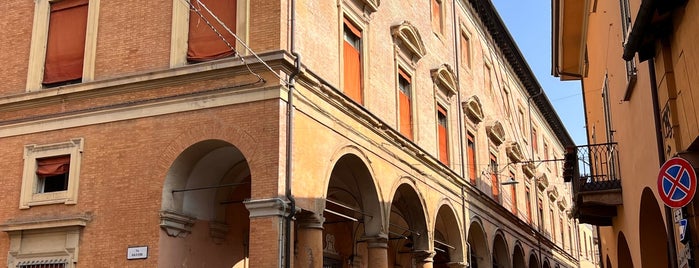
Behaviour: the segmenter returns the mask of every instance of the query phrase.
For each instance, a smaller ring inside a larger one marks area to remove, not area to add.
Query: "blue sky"
[[[563,82],[551,75],[551,1],[543,0],[492,0],[503,20],[538,80],[576,144],[586,144],[584,115],[580,81]]]

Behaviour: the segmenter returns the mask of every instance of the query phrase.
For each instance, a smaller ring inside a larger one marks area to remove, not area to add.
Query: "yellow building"
[[[697,29],[699,5],[692,1],[649,1],[645,0],[597,1],[581,1],[555,0],[553,4],[553,74],[564,80],[580,80],[583,88],[589,146],[579,147],[578,152],[581,157],[580,177],[573,180],[575,215],[581,222],[600,225],[601,261],[604,267],[693,267],[688,258],[696,260],[697,254],[696,247],[689,248],[691,240],[696,245],[697,237],[693,197],[683,191],[678,192],[667,179],[659,180],[660,166],[675,156],[688,160],[692,167],[698,167],[696,160],[696,142],[699,133],[694,95],[698,93],[693,87],[699,80],[696,64],[699,60],[697,53]],[[679,242],[681,231],[677,222],[681,217],[688,217],[690,242]],[[663,197],[673,206],[679,206],[682,199],[690,203],[683,210],[666,207]],[[688,185],[697,182],[687,179]]]
[[[177,0],[155,1],[39,0],[2,2],[0,56],[5,62],[0,89],[0,175],[0,262],[12,268],[67,267],[375,267],[577,267],[580,252],[577,223],[570,216],[570,186],[564,184],[561,159],[572,141],[489,0],[454,1],[304,0]]]

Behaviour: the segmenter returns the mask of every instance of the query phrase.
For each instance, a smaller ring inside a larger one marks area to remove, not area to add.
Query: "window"
[[[0,230],[6,232],[9,237],[9,246],[7,267],[30,268],[76,268],[78,261],[79,243],[82,230],[92,218],[87,215],[61,215],[54,218],[45,218],[41,220],[34,219],[25,221],[9,221],[0,225]]]
[[[541,229],[543,229],[544,228],[543,223],[544,215],[543,203],[543,199],[540,197],[539,196],[537,201],[538,211],[538,224]]]
[[[500,200],[499,185],[498,172],[498,168],[497,157],[492,152],[490,155],[490,163],[491,173],[490,171],[491,179],[491,190],[493,199],[497,201],[498,203]]]
[[[530,186],[527,185],[525,188],[525,192],[526,206],[527,219],[530,224],[532,223],[531,204],[531,199]]]
[[[412,115],[412,108],[411,81],[411,77],[399,67],[398,72],[399,102],[399,130],[403,135],[409,139],[413,140]]]
[[[431,9],[432,27],[434,32],[436,33],[443,34],[443,27],[444,21],[442,9],[442,0],[430,0],[431,2]]]
[[[361,42],[362,32],[351,22],[345,18],[343,32],[344,39],[343,44],[343,71],[344,77],[343,86],[345,94],[359,104],[363,104],[362,89],[362,75]]]
[[[492,88],[492,82],[491,69],[489,65],[487,64],[486,64],[484,69],[485,75],[485,83],[484,85],[491,99],[494,99],[495,97]]]
[[[531,132],[532,146],[534,153],[534,154],[538,154],[538,138],[537,129],[534,127],[532,127]]]
[[[549,148],[548,143],[545,139],[543,142],[543,147],[544,153],[543,151],[544,156],[544,160],[550,160],[549,155]],[[546,167],[550,169],[550,162],[546,162]]]
[[[473,134],[469,132],[467,135],[467,150],[468,164],[468,168],[469,176],[471,184],[476,185],[477,174],[476,159],[476,154],[475,139]]]
[[[99,6],[99,0],[65,0],[61,1],[47,0],[37,0],[35,7],[35,12],[30,49],[29,68],[27,74],[27,90],[33,90],[91,80],[94,73],[94,58],[96,38],[97,17],[96,13]]]
[[[550,225],[551,231],[550,235],[552,238],[555,243],[556,241],[556,230],[554,218],[554,210],[555,209],[551,208],[549,210]]]
[[[437,105],[438,137],[439,153],[439,157],[440,161],[446,165],[449,165],[448,135],[447,126],[447,113],[445,109],[441,105]]]
[[[34,144],[25,146],[24,151],[25,159],[21,193],[20,196],[20,209],[27,209],[32,206],[61,203],[68,204],[76,204],[78,187],[79,173],[82,154],[83,142],[83,138],[76,138],[66,142],[42,145],[38,145]]]
[[[460,47],[461,51],[460,52],[460,56],[461,64],[463,67],[470,68],[471,64],[471,50],[470,37],[466,31],[462,31],[460,41]]]
[[[173,0],[171,35],[170,67],[180,66],[189,63],[203,62],[233,56],[237,53],[246,54],[246,50],[234,37],[228,30],[232,32],[244,42],[248,41],[248,11],[249,0],[191,0],[191,6],[200,12],[190,9],[189,1]],[[223,24],[219,23],[204,7],[205,5]]]
[[[231,56],[235,54],[235,47],[236,41],[232,34],[228,32],[227,28],[234,32],[236,28],[236,0],[198,0],[190,2],[192,6],[189,16],[189,26],[187,60],[190,62],[199,62],[223,58]],[[218,22],[214,15],[224,24]],[[211,14],[206,10],[211,10]]]
[[[562,216],[559,216],[559,220],[560,234],[561,243],[565,248],[565,243],[564,228]]]
[[[62,155],[60,156],[50,157],[37,159],[36,162],[37,167],[36,172],[38,179],[36,193],[46,193],[62,191],[66,191],[68,187],[70,160],[70,155]]]
[[[520,105],[518,108],[519,119],[520,127],[520,131],[524,134],[527,129],[527,122],[528,122],[527,118],[525,118],[523,109]]]
[[[517,198],[517,193],[516,184],[512,184],[510,190],[510,194],[512,201],[511,210],[512,208],[512,213],[516,216],[518,215]],[[509,176],[510,174],[510,179],[511,177],[514,181],[515,176],[514,172],[510,171]]]

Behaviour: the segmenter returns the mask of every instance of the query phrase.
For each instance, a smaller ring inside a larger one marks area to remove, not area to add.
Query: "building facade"
[[[575,215],[582,222],[598,225],[600,240],[600,263],[605,267],[694,267],[697,252],[693,242],[697,240],[694,200],[683,191],[677,192],[670,188],[672,184],[660,169],[662,164],[675,157],[687,160],[693,167],[685,170],[694,170],[696,166],[697,115],[693,95],[697,93],[692,86],[697,82],[696,26],[699,21],[693,16],[699,12],[699,5],[692,1],[648,1],[642,0],[600,1],[561,1],[553,1],[553,46],[553,74],[564,80],[579,80],[582,84],[586,114],[588,141],[591,145],[579,147],[578,154],[583,158],[579,173],[581,177],[573,180]],[[679,241],[683,231],[678,223],[683,217],[688,221],[686,240]],[[672,208],[668,205],[677,206],[674,202],[683,198],[690,202],[683,209]]]
[[[570,185],[563,183],[562,156],[573,143],[490,1],[389,1],[367,0],[313,1],[232,0],[162,1],[39,0],[6,2],[0,5],[8,12],[1,24],[0,56],[8,61],[0,89],[0,133],[3,194],[0,203],[0,260],[9,267],[433,267],[577,267],[580,248],[577,222],[570,217]]]

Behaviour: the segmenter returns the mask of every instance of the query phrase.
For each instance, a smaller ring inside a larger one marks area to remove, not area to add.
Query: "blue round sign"
[[[659,195],[663,202],[670,207],[677,208],[683,207],[692,201],[696,191],[696,175],[694,169],[689,162],[681,158],[672,158],[663,164],[658,175],[658,179],[657,183]]]

